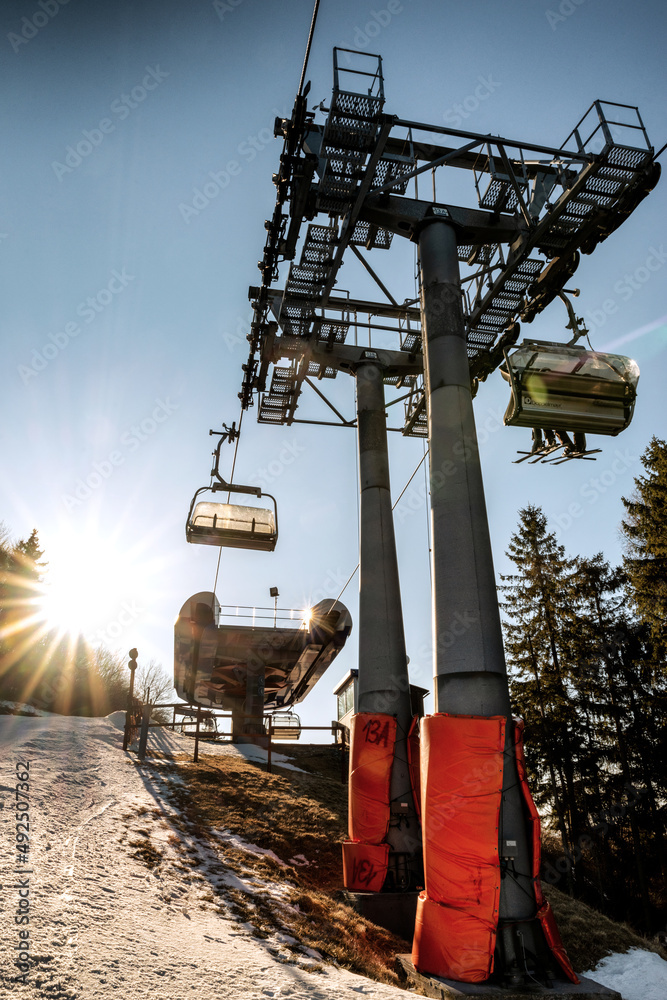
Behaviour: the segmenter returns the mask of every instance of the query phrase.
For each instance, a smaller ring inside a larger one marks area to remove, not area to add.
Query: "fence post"
[[[145,758],[151,710],[151,706],[148,702],[143,705],[140,738],[138,753],[138,759],[142,760]]]
[[[272,743],[273,721],[272,716],[268,716],[268,726],[267,730],[268,734],[267,761],[267,772],[272,774]]]
[[[193,762],[197,763],[199,760],[199,738],[200,730],[201,708],[199,705],[197,708],[196,724],[195,743]]]

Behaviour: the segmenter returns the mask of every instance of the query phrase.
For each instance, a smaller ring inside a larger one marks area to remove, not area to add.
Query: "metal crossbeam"
[[[276,131],[286,142],[276,182],[278,197],[261,265],[262,285],[250,289],[254,312],[249,339],[251,347],[240,396],[245,409],[260,395],[258,420],[274,423],[292,423],[304,384],[314,387],[313,379],[333,379],[349,362],[346,345],[352,330],[356,339],[362,328],[358,314],[369,317],[364,330],[377,335],[397,333],[397,351],[414,359],[421,358],[420,312],[412,304],[400,306],[359,249],[389,249],[395,234],[416,240],[423,224],[434,217],[445,218],[456,232],[457,257],[473,271],[463,278],[467,349],[472,378],[486,378],[503,357],[498,345],[519,318],[528,322],[551,301],[574,273],[580,251],[588,253],[624,220],[654,185],[659,171],[639,112],[631,106],[594,102],[560,148],[384,115],[384,90],[380,57],[364,55],[366,69],[344,69],[334,49],[334,91],[324,124],[317,124],[299,94],[291,118],[276,122]],[[478,209],[407,198],[407,184],[426,171],[453,168],[472,171]],[[333,290],[348,247],[369,272],[389,301],[384,304],[334,296]],[[427,433],[420,371],[413,373],[403,433],[420,435]],[[293,260],[303,219],[310,218],[298,263],[292,263],[283,291],[273,288],[279,259]],[[384,380],[391,385],[404,385],[407,372],[394,372]],[[638,145],[627,145],[618,138],[624,128]],[[398,321],[398,327],[377,322],[381,318]],[[283,207],[289,205],[289,232]],[[326,224],[315,216],[329,214]]]

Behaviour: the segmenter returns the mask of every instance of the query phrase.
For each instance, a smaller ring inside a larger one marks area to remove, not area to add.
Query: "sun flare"
[[[97,630],[103,629],[123,611],[123,606],[128,605],[135,590],[136,578],[133,568],[114,546],[99,537],[79,536],[70,537],[56,545],[49,544],[47,554],[48,563],[39,600],[40,611],[46,627],[64,633],[79,634],[93,639]]]

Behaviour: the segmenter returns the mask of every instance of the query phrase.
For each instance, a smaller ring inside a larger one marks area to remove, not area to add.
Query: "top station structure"
[[[632,419],[638,372],[633,363],[577,346],[584,332],[567,301],[573,335],[568,345],[526,340],[513,355],[522,321],[528,323],[565,289],[584,253],[589,254],[629,216],[658,181],[660,169],[637,108],[596,100],[559,147],[438,126],[386,114],[381,57],[335,48],[332,100],[321,125],[307,106],[306,58],[291,118],[274,123],[284,146],[274,181],[278,194],[260,265],[261,283],[250,288],[253,315],[240,395],[243,410],[257,404],[258,422],[276,425],[304,422],[356,427],[359,445],[360,541],[358,709],[352,720],[349,838],[343,848],[345,883],[363,912],[364,900],[386,894],[386,911],[417,906],[412,960],[419,971],[461,982],[497,981],[504,987],[549,986],[558,978],[576,981],[540,887],[539,820],[526,783],[521,724],[512,718],[495,579],[472,402],[480,384],[499,366],[511,383],[513,398],[505,422],[533,428],[532,460],[591,458],[585,434],[618,434]],[[435,713],[421,721],[421,758],[412,710],[390,494],[385,392],[389,385],[404,404],[403,435],[429,439]],[[367,251],[389,251],[397,235],[418,244],[420,298],[398,303],[371,267]],[[426,171],[467,171],[474,208],[440,202],[408,193],[408,185]],[[359,258],[381,293],[374,302],[334,292],[345,254]],[[356,379],[356,420],[346,420],[321,388],[344,372]],[[327,422],[302,418],[298,409],[307,388],[327,403],[333,416]],[[232,536],[211,509],[202,531]],[[291,262],[283,288],[277,286],[282,261]]]

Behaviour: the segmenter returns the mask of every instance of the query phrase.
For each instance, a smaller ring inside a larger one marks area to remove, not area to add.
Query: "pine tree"
[[[37,530],[33,529],[28,539],[11,544],[5,531],[0,540],[0,691],[7,697],[18,700],[28,696],[33,687],[30,665],[35,662],[36,648],[44,642],[43,628],[38,624],[37,615],[41,576],[45,564],[40,561],[44,553],[40,547]]]
[[[667,646],[667,442],[653,437],[641,460],[646,473],[635,478],[635,491],[631,499],[621,498],[627,513],[621,527],[627,541],[627,552],[624,561],[634,604],[641,620],[647,624],[658,656],[664,658]]]
[[[506,645],[511,673],[510,687],[515,704],[526,722],[528,760],[536,780],[547,792],[537,798],[548,801],[558,817],[558,825],[565,852],[571,849],[577,832],[582,826],[582,799],[577,772],[582,741],[582,729],[572,702],[572,678],[574,667],[570,638],[575,619],[576,599],[573,577],[575,562],[566,557],[564,548],[547,529],[547,520],[540,507],[528,506],[520,511],[519,530],[512,537],[507,554],[520,571],[515,575],[502,576],[505,600],[503,607],[508,619],[505,623]]]
[[[631,691],[640,689],[640,665],[628,655],[632,647],[635,656],[639,652],[632,640],[634,625],[627,613],[628,596],[624,589],[627,581],[623,570],[611,568],[601,552],[593,557],[577,560],[577,582],[581,603],[581,609],[577,637],[588,653],[579,683],[579,701],[591,708],[596,721],[592,739],[598,750],[597,763],[600,769],[597,784],[607,809],[622,802],[635,800],[635,785],[638,779],[632,735],[633,709]],[[638,894],[641,902],[643,925],[648,929],[651,920],[645,854],[641,833],[638,812],[634,805],[627,812],[632,848],[632,863],[636,871]]]

